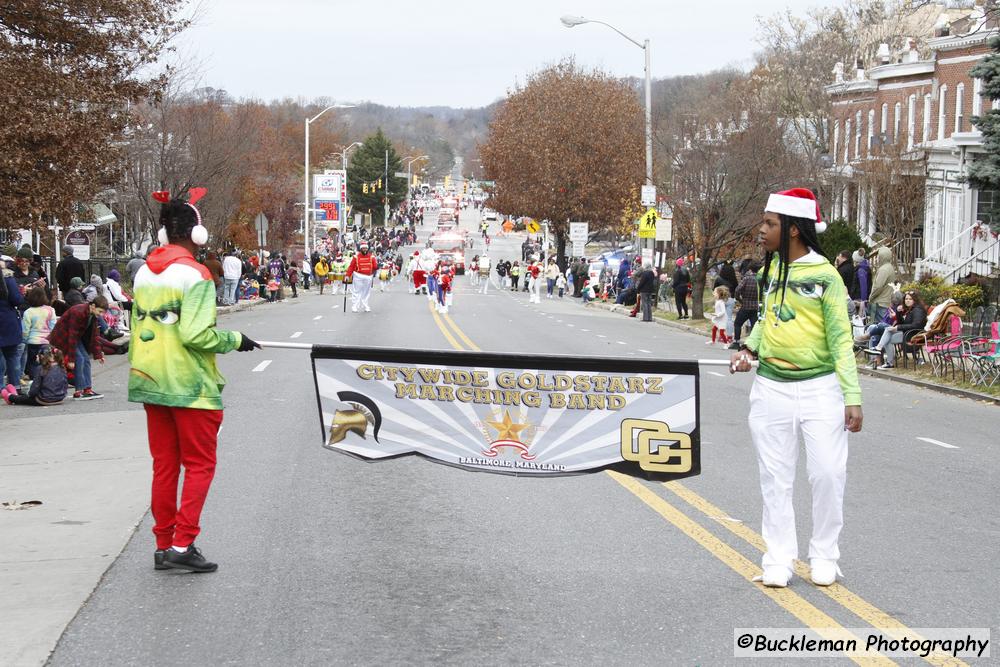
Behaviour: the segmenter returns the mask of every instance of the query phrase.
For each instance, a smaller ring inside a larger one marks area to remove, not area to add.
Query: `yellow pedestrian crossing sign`
[[[655,238],[656,234],[656,223],[658,219],[658,214],[655,208],[650,208],[640,219],[638,225],[639,226],[638,233],[639,238]]]

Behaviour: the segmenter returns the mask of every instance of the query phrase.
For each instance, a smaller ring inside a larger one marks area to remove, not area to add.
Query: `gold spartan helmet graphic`
[[[374,440],[378,443],[378,433],[381,423],[381,416],[380,411],[373,401],[368,397],[358,393],[345,391],[338,393],[338,398],[352,406],[355,409],[336,410],[331,423],[327,445],[331,446],[344,440],[349,432],[353,432],[365,439],[368,423],[372,423]]]

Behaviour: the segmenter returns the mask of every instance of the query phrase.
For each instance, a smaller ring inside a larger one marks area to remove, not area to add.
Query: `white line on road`
[[[927,443],[936,445],[945,448],[954,449],[958,449],[959,447],[937,440],[929,438],[923,437],[917,437],[916,439]]]
[[[713,371],[708,371],[708,373],[719,377],[726,377],[726,376],[720,373]]]
[[[627,343],[623,341],[617,341],[618,344],[622,345],[626,345]]]
[[[644,353],[648,354],[652,354],[652,352],[648,350],[642,349],[638,349],[638,351]]]
[[[265,370],[272,362],[271,360],[265,360],[256,366],[251,372],[261,372]]]
[[[589,332],[589,329],[581,328],[581,331],[584,332]]]
[[[323,316],[322,315],[318,315],[313,318],[314,321],[322,319]]]
[[[605,338],[607,337],[606,335],[598,334],[597,333],[597,337],[601,338]]]
[[[575,325],[571,324],[567,324],[568,327],[575,327]]]
[[[301,331],[297,331],[299,332],[295,332],[289,337],[293,339],[300,337],[303,333],[302,331]]]

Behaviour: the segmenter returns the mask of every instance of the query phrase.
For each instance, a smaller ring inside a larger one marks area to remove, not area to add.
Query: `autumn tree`
[[[406,179],[395,177],[394,173],[402,170],[402,164],[398,152],[382,131],[378,129],[375,134],[368,136],[363,143],[351,156],[348,168],[348,193],[354,212],[371,212],[373,224],[385,224],[384,207],[387,202],[390,208],[402,202],[407,192]],[[374,188],[365,185],[377,184]],[[377,185],[381,180],[381,188]]]
[[[788,126],[748,80],[738,73],[732,73],[728,79],[709,78],[701,89],[690,87],[688,98],[676,107],[664,126],[670,133],[667,161],[672,187],[667,198],[673,209],[675,236],[680,243],[692,249],[699,261],[692,271],[693,301],[692,318],[703,318],[702,294],[705,287],[707,272],[719,259],[734,256],[745,248],[760,220],[768,194],[797,185],[802,174],[803,157],[786,143]]]
[[[644,179],[643,111],[637,93],[629,84],[598,71],[583,71],[570,59],[531,75],[525,84],[514,89],[497,110],[480,153],[486,179],[496,181],[490,205],[506,215],[525,215],[550,222],[557,242],[559,263],[564,264],[569,220],[590,222],[591,231],[617,227],[624,208]]]
[[[186,22],[174,17],[185,0],[18,0],[0,3],[0,147],[0,227],[37,226],[43,217],[70,220],[78,202],[88,202],[98,192],[118,182],[123,135],[130,121],[129,106],[156,95],[158,79],[145,74]]]

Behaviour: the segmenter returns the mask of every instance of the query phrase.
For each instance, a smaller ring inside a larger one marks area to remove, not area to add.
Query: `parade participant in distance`
[[[384,292],[389,285],[392,277],[392,269],[394,265],[389,262],[380,265],[380,267],[377,272],[378,283],[380,292]]]
[[[419,251],[414,251],[407,264],[406,270],[406,274],[410,282],[410,292],[414,294],[419,294],[421,289],[423,289],[425,280],[425,274],[423,270],[420,266],[420,255]]]
[[[452,300],[452,283],[454,276],[454,269],[450,257],[445,256],[439,263],[436,273],[436,280],[438,287],[437,309],[439,313],[447,314]]]
[[[812,487],[812,537],[809,546],[812,582],[823,587],[833,583],[840,572],[838,539],[843,523],[843,499],[848,451],[847,432],[860,432],[862,425],[861,397],[846,306],[848,293],[839,274],[821,253],[816,234],[826,229],[813,193],[801,187],[770,195],[758,236],[767,253],[760,277],[762,314],[742,350],[732,353],[732,371],[749,372],[753,358],[761,363],[750,396],[749,427],[757,453],[764,506],[762,528],[767,550],[763,558],[763,585],[771,587],[787,587],[798,552],[793,504],[793,488],[800,433],[806,443],[808,476]]]
[[[437,257],[435,252],[432,248],[428,248],[420,255],[420,264],[423,269],[426,282],[425,289],[425,293],[430,301],[434,301],[437,296],[437,287],[434,272],[437,266]]]
[[[352,302],[352,312],[358,312],[359,306],[363,307],[365,312],[370,312],[369,299],[373,280],[379,264],[376,259],[369,251],[369,245],[367,241],[362,241],[359,246],[359,253],[353,257],[347,271],[346,275],[351,284]]]
[[[490,281],[491,259],[485,252],[479,256],[478,264],[479,266],[479,275],[482,285],[481,291],[483,294],[487,294]]]
[[[540,303],[540,292],[544,269],[540,260],[537,255],[532,257],[531,264],[526,267],[525,277],[528,282],[527,286],[530,293],[529,300],[530,303]]]
[[[215,572],[217,565],[206,560],[194,543],[200,532],[199,518],[215,472],[217,440],[223,417],[221,391],[225,381],[216,368],[215,354],[250,350],[261,347],[242,333],[216,329],[215,286],[209,271],[195,260],[194,254],[209,238],[194,203],[206,193],[202,187],[190,190],[190,200],[171,199],[166,191],[153,194],[161,205],[158,238],[161,246],[150,254],[145,265],[138,269],[134,283],[133,334],[129,351],[131,366],[128,387],[128,400],[144,404],[147,417],[149,448],[153,459],[152,504],[157,551],[154,556],[155,569],[179,569],[194,572]],[[179,509],[177,505],[177,486],[182,466],[185,472]]]
[[[344,283],[345,277],[347,270],[348,263],[344,258],[342,253],[338,250],[334,259],[330,265],[330,277],[332,285],[332,294],[337,295],[342,286],[346,291]]]

